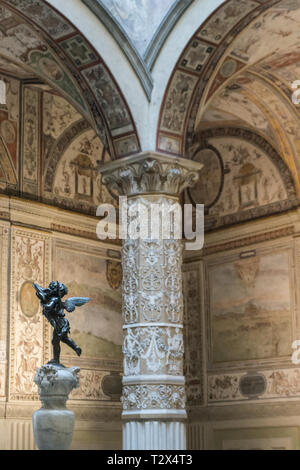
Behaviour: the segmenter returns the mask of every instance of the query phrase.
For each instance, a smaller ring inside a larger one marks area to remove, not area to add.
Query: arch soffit
[[[275,5],[279,4],[283,0],[254,0],[248,1],[226,0],[210,15],[191,38],[180,56],[170,78],[162,101],[158,123],[156,139],[156,147],[158,151],[174,155],[188,155],[188,149],[192,143],[195,126],[199,111],[199,107],[228,80],[228,77],[219,75],[215,77],[217,71],[226,58],[226,53],[238,35],[261,15]],[[234,57],[235,67],[234,73],[247,69],[248,63]],[[216,78],[214,82],[214,87],[209,88],[212,76]]]
[[[140,151],[140,144],[135,125],[129,108],[114,78],[98,53],[78,29],[53,7],[41,0],[1,0],[0,5],[2,9],[0,16],[0,33],[2,37],[0,47],[0,55],[33,73],[49,84],[67,99],[90,123],[113,158],[123,157],[124,150],[130,149],[130,154]]]

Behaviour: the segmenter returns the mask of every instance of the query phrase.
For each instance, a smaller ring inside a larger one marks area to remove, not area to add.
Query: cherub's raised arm
[[[36,283],[33,283],[33,286],[36,291],[36,294],[39,299],[43,302],[45,301],[45,289],[40,286]]]

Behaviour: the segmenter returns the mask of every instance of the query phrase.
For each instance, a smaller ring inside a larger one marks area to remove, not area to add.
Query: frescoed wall
[[[194,147],[193,160],[201,162],[205,167],[200,174],[198,183],[192,188],[186,191],[185,199],[188,203],[205,205],[206,221],[206,231],[222,226],[256,218],[274,213],[280,213],[299,204],[295,189],[295,184],[290,171],[283,161],[274,147],[257,133],[244,128],[232,126],[221,126],[202,131],[198,137],[198,143]]]
[[[14,446],[31,449],[35,448],[31,425],[32,413],[41,406],[34,378],[37,368],[49,361],[52,356],[52,328],[44,317],[32,284],[36,282],[46,288],[52,279],[64,282],[69,289],[68,297],[81,296],[92,298],[89,303],[67,315],[71,326],[71,337],[83,349],[80,357],[66,345],[62,345],[61,361],[66,367],[75,365],[80,367],[80,387],[71,393],[69,405],[76,415],[76,428],[74,436],[74,449],[84,446],[85,439],[89,439],[88,448],[121,447],[121,417],[122,331],[121,283],[122,275],[119,246],[110,250],[94,236],[96,228],[94,219],[91,226],[91,218],[82,214],[72,215],[73,234],[63,232],[68,229],[68,212],[25,200],[21,209],[17,199],[11,203],[22,219],[12,225],[7,219],[2,205],[6,198],[0,197],[1,212],[0,235],[0,401],[0,449]],[[34,228],[29,228],[33,221],[31,213],[35,213]],[[17,440],[12,442],[12,435]]]
[[[14,79],[3,76],[6,84],[7,94],[7,104],[0,106],[0,192],[17,194],[19,190],[27,198],[49,203],[64,208],[95,215],[97,206],[102,202],[115,204],[115,201],[102,184],[98,168],[99,163],[109,161],[110,157],[99,138],[89,124],[66,99],[54,92],[49,86],[32,84],[22,85],[19,78]],[[120,141],[120,145],[125,143]]]
[[[186,253],[184,268],[185,315],[186,331],[186,386],[190,423],[188,427],[188,438],[190,449],[248,449],[252,448],[273,449],[297,449],[300,445],[295,405],[300,396],[300,382],[299,367],[295,360],[297,347],[294,342],[300,340],[299,298],[300,266],[298,229],[295,223],[299,216],[298,211],[294,211],[294,222],[287,214],[268,217],[206,234],[204,248],[201,253]]]
[[[106,272],[107,268],[107,261],[95,254],[82,251],[77,251],[71,248],[67,249],[58,247],[56,251],[56,278],[67,285],[69,290],[68,297],[90,297],[91,301],[82,309],[78,308],[74,313],[69,314],[72,327],[72,337],[76,343],[81,345],[84,352],[84,357],[115,360],[119,363],[122,361],[121,349],[122,341],[122,301],[121,288],[114,289],[109,285]],[[62,355],[75,355],[72,351],[64,345]]]
[[[209,310],[211,330],[212,355],[211,360],[212,364],[242,360],[276,358],[289,356],[291,350],[292,336],[292,288],[290,278],[291,261],[287,251],[270,252],[243,259],[237,258],[231,261],[209,266],[207,272],[210,297],[209,302]]]

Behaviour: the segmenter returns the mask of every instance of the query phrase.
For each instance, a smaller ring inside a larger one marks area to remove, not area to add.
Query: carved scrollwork
[[[138,259],[137,261],[138,253],[138,240],[126,240],[123,245],[122,257],[123,275],[123,292],[128,295],[132,295],[137,293],[138,287]]]
[[[150,326],[144,327],[128,328],[123,344],[124,362],[124,372],[125,376],[130,375],[138,375],[142,373],[167,373],[173,375],[182,375],[182,362],[184,350],[182,333],[181,328],[177,328]]]
[[[180,292],[176,293],[172,292],[166,292],[166,295],[168,299],[168,301],[165,305],[165,310],[168,320],[169,321],[173,323],[177,323],[182,320],[182,313],[183,307],[182,296]]]
[[[66,368],[60,367],[60,368],[56,365],[46,364],[38,369],[34,378],[34,382],[38,385],[40,396],[55,395],[64,395],[68,396],[71,390],[75,389],[79,387],[79,379],[78,374],[81,368],[75,367]]]
[[[107,186],[110,193],[116,193],[122,196],[128,196],[147,193],[164,193],[177,196],[185,189],[192,186],[197,182],[199,177],[197,169],[192,166],[189,160],[170,158],[158,156],[153,157],[149,156],[148,157],[143,157],[132,159],[125,164],[110,169],[100,168],[100,172],[103,174],[102,179],[102,183]]]
[[[182,376],[184,347],[182,323],[183,319],[182,282],[181,270],[183,245],[181,240],[182,218],[181,208],[178,202],[179,195],[186,187],[191,186],[198,180],[198,173],[202,165],[184,159],[169,157],[165,155],[148,153],[122,159],[122,163],[115,161],[100,170],[102,174],[102,181],[112,193],[128,197],[126,210],[128,239],[124,240],[122,256],[123,274],[123,304],[124,336],[123,346],[124,364],[124,377],[138,379],[137,385],[124,385],[122,399],[124,411],[151,409],[181,410],[185,408],[185,393],[184,386],[171,383],[147,384],[147,376]]]
[[[138,375],[140,372],[140,364],[141,360],[140,355],[141,355],[142,347],[140,343],[140,331],[138,328],[135,332],[130,328],[128,328],[127,333],[124,339],[122,350],[124,357],[124,372],[125,376],[128,375]]]
[[[140,410],[148,408],[151,409],[184,409],[185,405],[185,393],[184,386],[172,385],[150,385],[147,384],[143,385],[124,386],[122,400],[124,410],[131,410],[135,409]]]
[[[123,300],[122,309],[123,319],[126,324],[139,322],[138,321],[139,315],[138,306],[139,308],[139,297],[136,295],[132,293],[126,294],[123,291]]]
[[[157,322],[161,319],[163,307],[162,301],[163,293],[159,292],[152,294],[154,295],[142,293],[141,294],[142,298],[141,303],[141,310],[143,317],[145,321],[153,322]]]

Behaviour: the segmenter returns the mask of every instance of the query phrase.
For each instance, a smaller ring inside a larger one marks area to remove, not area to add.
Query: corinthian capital
[[[147,152],[140,154],[124,158],[104,165],[98,169],[102,175],[102,183],[106,185],[109,191],[120,196],[131,196],[149,193],[156,194],[166,194],[172,196],[178,196],[185,188],[193,186],[198,180],[200,171],[203,165],[183,158],[177,158],[154,152]]]

